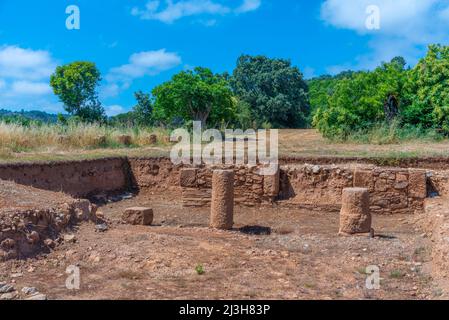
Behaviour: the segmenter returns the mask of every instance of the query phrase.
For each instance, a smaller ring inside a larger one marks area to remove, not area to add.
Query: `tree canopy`
[[[96,89],[101,80],[101,75],[95,64],[91,62],[74,62],[69,64],[57,67],[55,73],[51,75],[50,82],[54,92],[59,98],[64,105],[65,110],[72,115],[77,116],[83,120],[88,121],[101,121],[105,118],[104,109],[98,99]]]
[[[371,72],[358,72],[337,79],[333,82],[324,84],[325,92],[320,92],[319,84],[314,84],[314,103],[319,103],[313,117],[313,125],[317,128],[327,137],[340,136],[345,136],[351,132],[366,128],[383,121],[391,121],[398,116],[398,112],[406,97],[405,89],[408,79],[408,75],[403,58],[398,57],[393,59],[389,63],[385,63]]]
[[[310,108],[308,98],[308,88],[303,76],[297,67],[292,67],[291,62],[287,60],[279,59],[271,59],[264,56],[256,56],[242,55],[238,60],[237,65],[233,73],[231,80],[232,87],[239,100],[247,104],[250,108],[252,116],[259,126],[264,123],[268,123],[277,128],[292,127],[302,127],[306,126],[307,118]]]
[[[154,97],[154,112],[157,119],[173,120],[177,117],[181,117],[186,121],[201,121],[202,125],[217,126],[224,122],[233,120],[235,113],[235,102],[226,75],[214,74],[210,69],[198,67],[191,71],[183,71],[173,76],[171,80],[158,86],[152,90],[152,94]]]

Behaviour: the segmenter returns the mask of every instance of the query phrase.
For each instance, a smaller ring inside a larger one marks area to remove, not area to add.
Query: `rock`
[[[132,141],[132,137],[128,135],[121,135],[117,137],[119,138],[118,139],[119,143],[127,146],[131,145]]]
[[[94,140],[94,144],[98,146],[100,146],[105,145],[107,141],[107,137],[104,135],[101,135],[97,136]]]
[[[312,170],[313,174],[319,174],[321,170],[321,167],[317,165],[313,166]]]
[[[134,196],[134,195],[130,193],[126,193],[120,196],[122,200],[128,200],[133,198]]]
[[[23,273],[13,273],[15,274],[11,274],[11,278],[19,278],[23,276]]]
[[[27,240],[29,243],[34,245],[38,243],[40,239],[40,236],[38,232],[34,231],[31,232],[31,233],[27,235]]]
[[[198,184],[197,177],[198,173],[198,169],[192,168],[183,168],[185,169],[181,169],[180,176],[180,186],[184,188],[196,188]]]
[[[6,239],[2,241],[0,245],[1,247],[2,248],[6,250],[10,250],[10,249],[14,248],[15,245],[15,241],[12,239]]]
[[[70,243],[74,243],[76,242],[76,238],[75,235],[71,234],[67,234],[63,236],[64,243],[65,242]]]
[[[7,300],[12,300],[16,298],[17,297],[17,293],[13,292],[9,293],[0,294],[0,300],[6,301]]]
[[[151,135],[150,135],[148,139],[148,143],[149,145],[153,145],[157,144],[157,135],[153,134]]]
[[[39,293],[37,289],[34,287],[26,287],[22,288],[21,292],[26,295],[33,295]]]
[[[106,232],[109,228],[107,224],[105,223],[101,223],[103,224],[98,224],[95,226],[95,230],[98,232]]]
[[[87,200],[77,200],[76,202],[72,204],[72,207],[75,213],[76,219],[79,221],[88,221],[91,219],[92,215],[94,215],[96,210],[96,206],[94,206]]]
[[[3,284],[5,285],[0,286],[0,294],[9,293],[15,291],[15,290],[14,286],[7,284]]]
[[[133,225],[143,225],[148,226],[152,224],[153,220],[153,210],[149,208],[141,207],[133,207],[125,210],[124,215],[123,213],[122,219],[125,223]]]
[[[48,239],[44,240],[44,245],[51,249],[54,249],[56,247],[56,243],[51,239]]]
[[[26,299],[26,300],[43,301],[47,300],[47,296],[43,294],[39,293],[38,293],[34,295],[33,295]]]

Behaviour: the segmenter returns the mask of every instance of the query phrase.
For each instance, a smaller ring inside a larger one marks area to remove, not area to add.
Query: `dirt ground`
[[[108,232],[96,232],[94,224],[82,223],[74,231],[76,243],[62,243],[53,252],[25,261],[12,260],[0,264],[0,282],[12,283],[19,292],[24,287],[35,287],[50,299],[338,299],[433,299],[446,298],[428,274],[429,264],[429,240],[413,225],[413,216],[374,216],[374,226],[378,235],[373,239],[366,237],[338,237],[338,212],[313,212],[305,209],[272,207],[254,208],[236,207],[235,229],[229,232],[215,231],[208,228],[209,208],[182,208],[180,198],[175,194],[167,192],[155,194],[141,194],[134,198],[102,206],[100,210],[111,221]],[[120,223],[120,217],[124,209],[138,205],[154,208],[155,219],[151,227],[125,225]],[[375,265],[380,268],[381,290],[367,290],[365,267]],[[66,269],[70,264],[80,267],[81,283],[80,290],[68,290],[65,285],[67,276]]]

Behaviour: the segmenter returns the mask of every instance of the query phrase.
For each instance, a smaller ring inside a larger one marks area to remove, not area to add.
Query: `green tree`
[[[172,121],[177,117],[181,117],[186,121],[201,121],[202,125],[218,126],[225,121],[232,121],[235,114],[235,104],[233,99],[233,95],[225,75],[215,74],[209,69],[198,67],[191,71],[183,71],[177,74],[169,81],[153,89],[152,94],[154,97],[154,112],[157,119],[168,121]]]
[[[420,60],[416,66],[411,72],[411,78],[409,83],[409,87],[411,92],[410,105],[404,111],[404,122],[412,124],[417,124],[423,127],[431,127],[442,130],[444,133],[449,134],[449,46],[435,45],[430,45],[426,57]]]
[[[286,127],[302,127],[306,126],[309,112],[308,89],[307,85],[303,79],[303,76],[297,67],[292,67],[290,61],[279,59],[270,59],[264,56],[255,56],[243,55],[238,59],[237,66],[233,73],[231,80],[232,87],[239,99],[250,106],[253,118],[259,126],[263,123],[270,123],[275,127],[279,128]]]
[[[98,99],[96,89],[101,80],[101,75],[94,63],[88,62],[76,62],[57,67],[55,72],[49,80],[54,92],[64,104],[65,110],[72,115],[76,116],[85,121],[103,121],[105,117],[104,109]]]
[[[139,91],[134,94],[138,104],[134,107],[133,112],[136,121],[138,125],[146,126],[150,126],[154,124],[153,103],[149,94],[144,93],[141,91]]]
[[[400,57],[394,59],[389,63],[385,63],[371,72],[361,72],[355,73],[350,77],[339,80],[333,89],[333,92],[328,96],[327,105],[318,108],[313,118],[313,125],[317,128],[327,137],[345,137],[351,132],[363,129],[367,129],[380,122],[389,121],[391,113],[396,117],[398,113],[389,111],[399,110],[407,99],[406,85],[408,80],[409,72],[404,69],[405,65]]]

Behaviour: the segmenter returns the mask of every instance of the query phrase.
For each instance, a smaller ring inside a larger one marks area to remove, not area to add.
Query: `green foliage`
[[[200,264],[196,266],[195,269],[196,273],[199,275],[203,275],[205,272],[203,265]]]
[[[352,132],[369,128],[378,123],[385,121],[385,114],[384,109],[386,102],[390,99],[394,99],[399,106],[402,104],[409,71],[404,69],[405,65],[402,58],[395,58],[389,63],[384,63],[372,72],[360,72],[352,74],[350,77],[345,77],[330,85],[324,86],[326,89],[332,85],[332,91],[324,93],[328,96],[324,97],[322,93],[314,94],[314,101],[322,101],[322,105],[317,108],[313,118],[313,125],[317,128],[327,137],[345,137]]]
[[[135,121],[139,125],[150,126],[154,124],[153,103],[149,94],[146,94],[141,91],[135,92],[135,97],[137,101],[137,105],[134,108],[133,113]]]
[[[67,125],[67,119],[63,114],[59,113],[57,115],[57,123],[61,125]]]
[[[78,116],[84,121],[103,121],[105,118],[104,110],[97,98],[96,88],[99,84],[101,80],[100,72],[97,68],[94,63],[88,62],[76,62],[62,66],[58,66],[55,72],[49,80],[54,92],[64,104],[65,110],[72,115]]]
[[[130,112],[119,114],[110,118],[109,117],[108,124],[114,127],[131,127],[135,126],[137,122],[136,118],[137,118],[135,113],[134,111],[130,111]]]
[[[449,134],[449,46],[431,45],[425,58],[421,59],[417,66],[412,70],[409,87],[412,94],[412,100],[410,106],[405,109],[404,116],[405,121],[414,124],[420,123],[425,127],[433,127],[439,129],[446,134]]]
[[[306,126],[307,118],[309,112],[308,89],[301,73],[297,67],[292,67],[290,61],[279,59],[270,59],[264,56],[254,56],[244,55],[239,58],[231,80],[231,84],[235,93],[239,99],[250,106],[253,119],[257,122],[257,126],[263,123],[271,123],[273,127],[280,128],[290,127],[291,128]]]
[[[314,79],[309,82],[311,90],[311,102],[316,109],[313,118],[313,125],[317,128],[327,137],[347,139],[357,135],[361,139],[368,136],[373,137],[378,133],[381,141],[394,141],[401,138],[404,132],[412,133],[416,136],[437,138],[443,134],[449,135],[449,46],[430,45],[427,55],[412,69],[405,69],[406,63],[402,57],[396,57],[389,63],[384,63],[372,72],[360,72],[344,78],[330,78]]]
[[[215,74],[210,69],[197,67],[192,71],[183,71],[177,74],[169,81],[160,85],[152,90],[152,94],[155,98],[154,107],[154,115],[156,119],[167,122],[175,120],[177,117],[181,117],[185,121],[201,121],[204,126],[208,125],[217,127],[224,121],[233,121],[235,112],[235,102],[229,84],[225,75]]]
[[[247,130],[245,129],[253,128],[253,123],[251,111],[251,108],[249,104],[237,98],[235,98],[236,109],[235,122],[236,127],[242,129]]]

